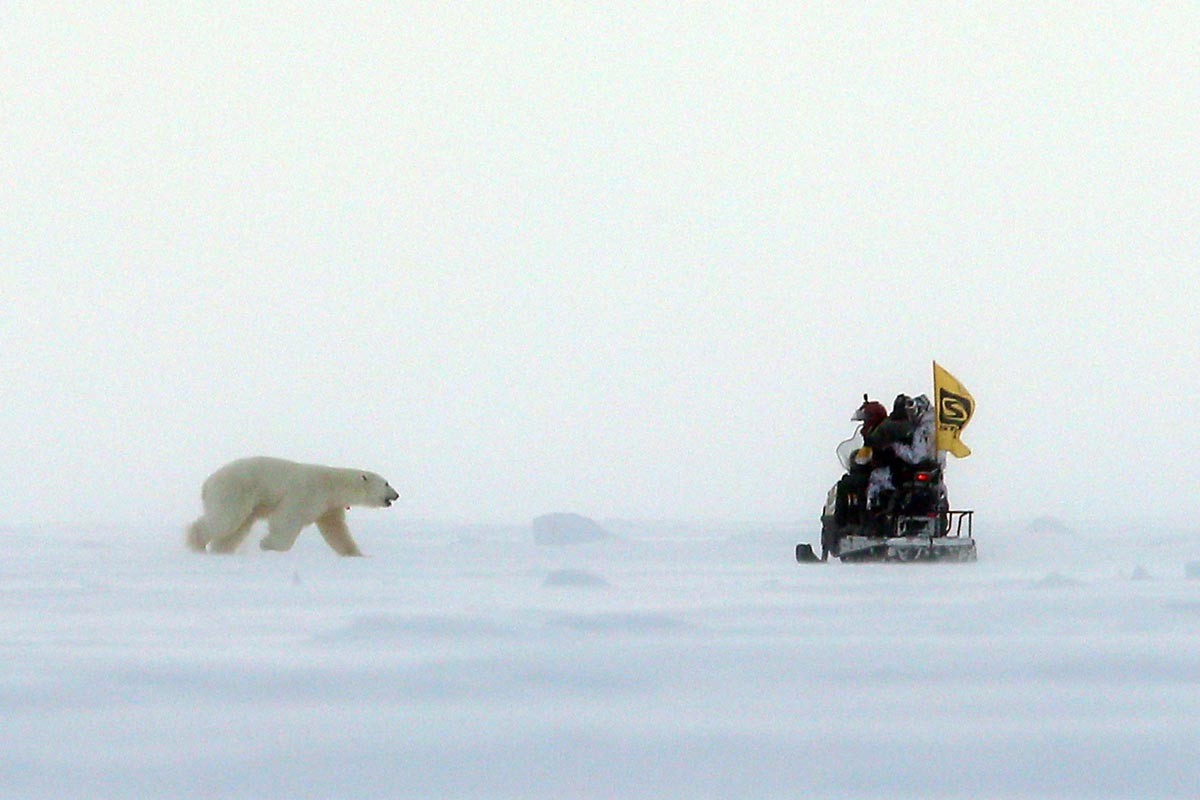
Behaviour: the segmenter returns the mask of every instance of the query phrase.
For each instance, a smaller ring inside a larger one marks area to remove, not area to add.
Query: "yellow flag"
[[[970,421],[974,413],[975,403],[972,397],[962,384],[934,361],[933,367],[937,430],[937,449],[947,451],[960,459],[970,455],[971,451],[959,438],[962,430]]]

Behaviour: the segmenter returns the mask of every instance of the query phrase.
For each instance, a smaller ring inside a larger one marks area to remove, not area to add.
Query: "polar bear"
[[[367,471],[299,463],[270,457],[252,457],[234,461],[222,467],[207,478],[202,487],[203,516],[188,527],[186,545],[195,552],[233,553],[246,537],[256,519],[267,518],[268,534],[259,542],[263,550],[288,551],[303,528],[315,522],[322,536],[332,549],[342,556],[362,556],[345,523],[345,510],[352,506],[387,507],[400,496],[380,475]]]

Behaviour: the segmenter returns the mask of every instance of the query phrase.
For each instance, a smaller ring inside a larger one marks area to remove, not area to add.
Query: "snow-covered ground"
[[[1200,793],[1200,579],[1188,577],[1188,563],[1200,562],[1200,536],[1190,530],[1085,530],[1086,545],[1071,545],[1065,533],[978,525],[980,563],[942,566],[796,565],[791,548],[813,533],[745,526],[729,530],[621,526],[618,539],[561,547],[535,546],[530,531],[370,522],[366,511],[350,520],[368,559],[338,559],[308,530],[291,553],[207,557],[184,551],[179,530],[0,528],[0,796],[7,798],[934,798],[1199,797]]]

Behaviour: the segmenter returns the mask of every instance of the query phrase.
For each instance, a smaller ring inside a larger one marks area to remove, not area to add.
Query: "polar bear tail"
[[[189,549],[195,552],[206,552],[207,542],[203,526],[203,519],[198,519],[189,526],[186,537],[186,544]]]

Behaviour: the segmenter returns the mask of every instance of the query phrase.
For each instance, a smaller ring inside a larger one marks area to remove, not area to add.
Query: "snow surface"
[[[7,798],[960,798],[1200,797],[1200,581],[1187,575],[1200,553],[1195,532],[1096,531],[1075,546],[1068,532],[978,531],[980,563],[942,566],[797,565],[791,549],[814,535],[770,528],[699,529],[627,526],[612,540],[570,547],[538,547],[527,530],[366,523],[367,513],[350,521],[368,559],[337,559],[310,530],[292,552],[204,556],[184,552],[181,530],[0,528],[0,796]]]

